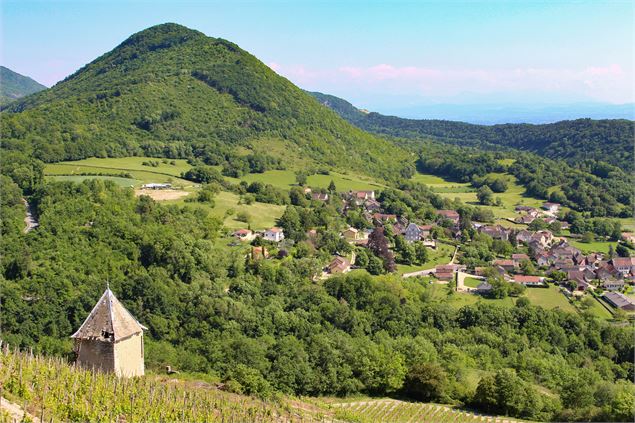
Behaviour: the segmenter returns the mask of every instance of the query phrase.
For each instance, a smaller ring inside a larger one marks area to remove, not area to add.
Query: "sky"
[[[598,103],[621,104],[634,102],[634,33],[635,7],[631,1],[493,1],[345,1],[245,1],[85,0],[63,1],[1,0],[0,62],[11,69],[50,86],[120,43],[132,34],[155,24],[175,22],[203,32],[208,35],[233,41],[302,88],[343,97],[359,107],[380,111],[434,104],[470,105],[475,104],[499,105],[503,104],[564,105],[578,103]]]

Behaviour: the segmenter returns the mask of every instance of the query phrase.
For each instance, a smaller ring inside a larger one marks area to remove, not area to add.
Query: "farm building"
[[[621,309],[627,311],[635,311],[635,303],[629,298],[623,294],[618,292],[610,292],[604,294],[603,298],[607,300],[613,307]]]
[[[118,300],[108,287],[79,329],[71,336],[75,341],[76,363],[82,367],[107,372],[112,372],[121,377],[144,376],[144,359],[143,330],[147,329],[138,322]]]
[[[167,183],[147,183],[149,184],[145,184],[140,188],[145,189],[152,189],[156,190],[165,189],[169,189],[171,188],[171,184]]]
[[[277,227],[273,227],[269,229],[267,229],[264,233],[264,239],[269,241],[278,242],[282,241],[284,238],[284,234],[283,229]]]

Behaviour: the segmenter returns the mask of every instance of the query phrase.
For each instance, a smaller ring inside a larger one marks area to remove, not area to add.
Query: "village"
[[[439,244],[452,246],[455,250],[448,262],[426,266],[421,270],[401,273],[403,278],[421,278],[429,283],[452,285],[456,291],[484,297],[489,296],[494,288],[489,280],[495,276],[507,282],[529,288],[545,288],[551,284],[559,288],[559,292],[552,295],[563,295],[572,301],[590,297],[611,313],[618,310],[627,314],[635,311],[635,301],[628,295],[635,281],[635,257],[619,257],[614,252],[610,255],[600,252],[585,254],[570,243],[566,236],[554,234],[550,229],[530,230],[473,221],[469,223],[471,230],[494,240],[509,242],[513,247],[511,254],[494,258],[487,266],[472,266],[461,263],[461,247],[471,244],[461,236],[467,229],[463,226],[460,213],[455,210],[436,210],[434,219],[427,222],[409,221],[406,217],[386,212],[374,190],[352,191],[341,193],[312,192],[310,188],[304,188],[304,194],[315,204],[337,201],[343,216],[354,210],[359,211],[368,224],[366,228],[346,227],[339,232],[340,237],[353,247],[367,248],[373,233],[378,227],[387,230],[393,238],[401,237],[407,244],[418,244],[434,252]],[[285,257],[292,246],[281,227],[272,227],[261,231],[242,228],[231,233],[233,237],[243,243],[255,244],[249,254],[252,259],[275,258],[273,251],[278,251],[278,257]],[[545,202],[540,209],[522,205],[516,206],[517,218],[508,220],[527,226],[536,221],[544,222],[541,226],[568,230],[569,224],[560,218],[561,204]],[[335,254],[315,279],[323,279],[336,275],[358,270],[362,268],[355,260],[355,248],[348,254]],[[632,244],[635,239],[633,233],[623,232],[620,242]],[[306,232],[306,239],[312,243],[318,235],[314,228]],[[389,248],[394,251],[394,244]]]

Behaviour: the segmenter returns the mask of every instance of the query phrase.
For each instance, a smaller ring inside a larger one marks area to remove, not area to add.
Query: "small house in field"
[[[454,210],[438,210],[437,209],[436,214],[442,218],[450,220],[453,224],[458,224],[460,220],[460,216],[458,212]]]
[[[355,241],[363,238],[363,234],[357,229],[353,227],[349,227],[349,228],[342,232],[342,236],[348,241]]]
[[[555,214],[559,212],[561,205],[558,203],[547,202],[543,203],[542,208],[548,212],[551,213]]]
[[[273,228],[267,229],[264,233],[264,239],[269,241],[278,242],[282,241],[284,238],[284,233],[282,228],[275,227],[271,227]]]
[[[544,280],[545,278],[541,276],[532,276],[520,275],[516,275],[514,278],[514,282],[518,283],[525,286],[544,286]]]
[[[457,266],[451,264],[449,265],[437,265],[434,272],[437,279],[441,280],[448,281],[452,280],[457,269]]]
[[[167,183],[147,183],[149,184],[145,184],[140,188],[145,189],[160,190],[165,189],[169,189],[171,188],[171,184]]]
[[[233,234],[234,237],[242,241],[250,241],[254,239],[255,237],[254,232],[248,229],[238,229],[240,230],[236,230]]]
[[[517,267],[514,261],[515,260],[505,259],[498,259],[493,262],[493,265],[502,267],[505,271],[509,272],[513,272],[516,268]]]
[[[146,330],[117,299],[108,287],[82,325],[71,337],[75,340],[76,364],[84,368],[114,373],[118,376],[123,377],[144,376],[144,357],[143,330]]]
[[[351,264],[346,258],[340,257],[336,257],[327,267],[328,272],[331,274],[338,274],[345,273],[350,271]]]
[[[317,192],[319,193],[312,193],[312,200],[318,201],[322,201],[324,202],[328,201],[329,197],[330,196],[326,193],[321,193]]]
[[[269,257],[269,253],[265,246],[253,246],[251,252],[251,258],[254,260],[265,259]]]

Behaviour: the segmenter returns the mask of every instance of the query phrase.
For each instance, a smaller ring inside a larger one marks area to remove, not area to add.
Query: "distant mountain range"
[[[406,138],[426,138],[459,145],[477,147],[490,150],[494,149],[509,148],[532,152],[553,159],[564,159],[574,166],[585,160],[601,161],[617,166],[630,172],[633,168],[633,135],[635,131],[635,122],[626,119],[604,120],[580,119],[539,125],[529,124],[503,124],[490,126],[443,120],[406,119],[394,116],[388,116],[359,109],[347,101],[331,95],[313,92],[312,95],[325,105],[356,126],[373,133]]]
[[[47,87],[26,76],[24,76],[9,69],[3,66],[0,66],[0,106],[7,104],[10,102],[33,93],[46,89]]]
[[[635,119],[635,103],[617,105],[600,103],[576,103],[563,105],[555,104],[519,104],[515,103],[505,104],[475,104],[432,104],[409,106],[384,107],[381,113],[412,119],[434,119],[458,121],[488,125],[510,123],[530,123],[537,124],[552,123],[564,120],[573,120],[581,118],[600,119]]]

